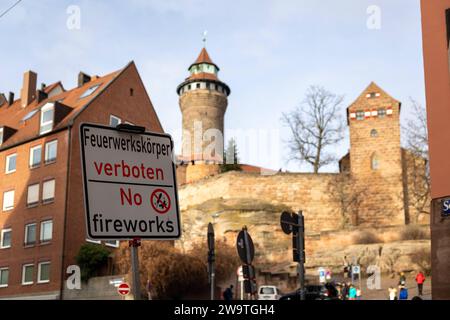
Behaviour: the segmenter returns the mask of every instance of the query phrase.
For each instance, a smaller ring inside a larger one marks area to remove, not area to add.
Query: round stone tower
[[[182,138],[182,153],[181,160],[187,164],[186,171],[186,182],[191,182],[212,175],[219,173],[220,169],[219,164],[223,163],[223,158],[224,140],[223,136],[224,128],[224,117],[228,102],[227,98],[230,93],[229,87],[218,78],[219,68],[210,58],[204,47],[197,59],[189,68],[190,76],[176,88],[179,96],[179,103],[182,114],[182,125],[183,129]]]

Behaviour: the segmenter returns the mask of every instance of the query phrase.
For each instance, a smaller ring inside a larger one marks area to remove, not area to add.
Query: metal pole
[[[132,287],[132,291],[134,299],[135,300],[141,300],[140,280],[139,265],[138,253],[139,239],[133,239],[130,244],[131,248],[131,252],[132,272],[132,281],[133,279]]]
[[[305,248],[304,247],[304,218],[302,212],[303,211],[299,211],[298,218],[298,222],[299,226],[297,238],[297,245],[299,257],[298,269],[301,293],[301,300],[306,300],[305,293],[305,270],[304,265],[305,261],[304,252]]]
[[[211,300],[214,300],[214,291],[215,281],[215,277],[214,262],[212,262],[211,265]]]
[[[251,256],[249,247],[249,243],[248,236],[247,227],[244,227],[244,243],[246,250],[247,261],[250,262],[251,260]],[[253,300],[253,293],[250,293],[250,300]],[[250,283],[254,280],[253,279],[249,279]],[[251,262],[250,264],[249,263],[251,269]]]

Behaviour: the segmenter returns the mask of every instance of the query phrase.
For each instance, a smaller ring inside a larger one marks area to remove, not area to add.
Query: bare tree
[[[285,125],[290,128],[292,136],[288,142],[290,153],[290,160],[295,160],[312,165],[314,173],[318,173],[321,167],[327,165],[336,160],[336,156],[327,152],[327,148],[335,144],[343,138],[343,122],[339,114],[340,108],[343,100],[343,96],[339,96],[326,90],[325,88],[318,86],[310,86],[307,91],[304,100],[299,107],[289,113],[283,113],[282,120]]]
[[[341,223],[340,228],[345,228],[351,225],[357,225],[357,215],[362,201],[367,191],[365,188],[356,183],[355,179],[351,176],[349,172],[345,171],[338,174],[330,180],[328,187],[329,192],[334,201],[338,202],[338,207],[341,217]]]
[[[426,109],[414,99],[410,99],[411,102],[413,118],[408,120],[405,126],[403,126],[403,131],[405,135],[406,155],[405,163],[407,171],[408,193],[408,199],[410,203],[414,208],[418,214],[422,213],[429,214],[430,194],[431,187],[429,166],[428,145],[428,135]]]

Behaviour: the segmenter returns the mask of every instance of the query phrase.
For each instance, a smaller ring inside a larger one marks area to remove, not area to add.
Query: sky
[[[312,85],[320,85],[335,93],[345,95],[340,114],[345,118],[345,109],[373,80],[394,97],[402,102],[402,122],[414,116],[409,109],[409,99],[413,98],[424,105],[425,101],[419,0],[285,0],[281,1],[261,0],[222,1],[208,0],[88,0],[80,1],[23,0],[0,18],[0,36],[2,43],[0,58],[0,92],[14,91],[19,95],[23,72],[30,69],[38,73],[38,83],[44,82],[48,84],[61,80],[67,89],[75,87],[79,70],[98,76],[123,68],[131,59],[135,62],[165,131],[174,136],[176,148],[179,152],[181,132],[181,115],[176,88],[188,75],[187,68],[196,58],[203,46],[203,31],[208,30],[206,47],[212,59],[220,68],[219,78],[230,86],[231,92],[225,118],[225,140],[236,136],[241,162],[277,170],[306,171],[309,167],[288,161],[287,141],[290,133],[280,120],[282,113],[291,111],[300,104],[308,87]],[[347,153],[349,145],[347,137],[331,151],[339,157]],[[17,0],[0,0],[0,14],[17,2]],[[323,171],[336,171],[337,163],[326,167]]]

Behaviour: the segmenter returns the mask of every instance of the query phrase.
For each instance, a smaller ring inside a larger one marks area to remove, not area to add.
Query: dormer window
[[[80,97],[80,99],[90,96],[92,94],[99,88],[100,84],[93,86],[87,89]]]
[[[40,128],[40,134],[44,134],[51,131],[53,129],[54,115],[54,105],[52,104],[47,104],[41,109]]]

